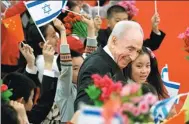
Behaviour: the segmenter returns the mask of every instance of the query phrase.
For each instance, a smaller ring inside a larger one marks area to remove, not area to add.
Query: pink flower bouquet
[[[115,112],[115,109],[117,110],[116,113],[120,114],[124,122],[124,124],[131,124],[135,122],[146,123],[144,122],[149,122],[151,121],[150,114],[150,109],[153,104],[157,102],[157,96],[156,96],[151,93],[150,93],[143,95],[142,93],[142,89],[140,84],[134,83],[128,84],[124,86],[122,86],[121,82],[115,82],[113,81],[106,75],[103,77],[100,76],[96,74],[91,76],[94,81],[94,84],[89,86],[89,87],[85,90],[88,95],[94,102],[96,106],[105,106],[104,110],[106,114],[103,114],[103,116],[107,117],[106,113],[107,114],[110,115],[114,115],[115,113],[110,114],[112,113],[110,112]],[[113,102],[109,102],[113,99],[114,102],[116,97],[118,101],[119,100],[120,100],[120,104]],[[108,108],[107,106],[108,103]]]
[[[189,52],[189,26],[184,33],[179,34],[178,38],[182,39],[182,41],[183,39],[185,43],[185,47],[184,45],[186,51]]]

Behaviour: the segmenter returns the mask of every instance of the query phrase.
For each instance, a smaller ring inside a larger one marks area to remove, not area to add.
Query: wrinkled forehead
[[[133,28],[131,29],[126,30],[122,33],[123,35],[123,39],[127,41],[130,40],[135,40],[142,41],[143,43],[143,38],[144,38],[142,30],[141,31],[138,27],[138,30],[137,28]]]
[[[129,31],[123,34],[123,38],[121,38],[121,42],[123,42],[123,46],[126,47],[130,47],[134,48],[138,50],[141,50],[142,49],[143,41],[143,36],[142,32],[136,30],[134,31],[135,30],[131,31],[133,30]]]

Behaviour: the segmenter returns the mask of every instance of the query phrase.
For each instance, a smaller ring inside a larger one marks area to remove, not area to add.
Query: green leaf
[[[123,98],[122,96],[122,101],[123,103],[128,102],[129,102],[129,97],[128,96],[124,96]]]
[[[142,96],[143,93],[142,92],[141,88],[137,91],[136,96]]]
[[[73,26],[73,31],[72,29],[73,34],[75,34],[79,36],[80,37],[86,38],[88,34],[87,33],[87,24],[83,22],[79,21],[78,21],[74,23]]]
[[[1,78],[0,83],[1,86],[3,84],[3,80]]]
[[[2,100],[3,98],[5,101],[9,101],[9,97],[13,95],[13,94],[10,90],[6,90],[6,91],[1,93]]]
[[[189,56],[186,56],[186,59],[189,60]]]
[[[95,106],[97,106],[101,107],[103,104],[103,102],[98,100],[95,100],[94,102]]]
[[[100,97],[101,92],[99,88],[98,88],[93,85],[89,86],[87,87],[89,88],[85,89],[85,91],[92,100],[94,100],[98,99],[99,95]]]

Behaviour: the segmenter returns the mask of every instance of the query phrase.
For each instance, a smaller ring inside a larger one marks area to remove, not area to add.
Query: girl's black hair
[[[37,28],[34,24],[32,24],[28,26],[28,28],[26,36],[26,41],[34,50],[34,55],[36,56],[42,54],[42,50],[39,45],[40,42],[44,42],[43,38],[41,36]],[[40,30],[42,34],[44,37],[45,39],[47,35],[47,29],[49,25],[50,25],[52,24],[47,24],[47,25],[40,27]]]
[[[40,48],[39,44],[40,42],[44,42],[44,41],[41,36],[36,26],[34,25],[36,24],[29,24],[27,27],[27,29],[25,33],[27,34],[25,34],[26,38],[26,41],[23,42],[29,45],[33,48],[34,52],[34,56],[37,57],[37,56],[42,54],[42,48]],[[20,56],[18,62],[19,72],[23,72],[23,70],[25,67],[27,63],[24,57],[20,51]],[[49,25],[52,25],[52,23],[50,23],[44,26],[40,27],[40,30],[42,34],[44,37],[45,39],[47,35],[47,32],[46,32]]]
[[[67,3],[68,8],[71,10],[73,10],[74,7],[79,6],[74,2],[69,0]]]
[[[12,100],[18,100],[18,99],[23,97],[25,101],[25,102],[29,102],[28,101],[31,94],[31,91],[35,89],[36,86],[34,82],[30,78],[23,74],[17,72],[13,72],[9,74],[4,77],[3,79],[4,85],[5,83],[8,87],[8,89],[12,89],[12,91],[13,95],[9,98]]]
[[[147,82],[153,86],[156,90],[159,97],[160,98],[167,98],[168,96],[167,92],[166,94],[164,87],[163,89],[163,81],[162,81],[160,73],[159,73],[157,60],[156,58],[151,56],[151,51],[150,51],[145,47],[143,45],[140,55],[144,54],[148,54],[148,55],[150,58],[150,63],[151,71],[147,79]],[[124,70],[125,77],[128,78],[133,79],[131,78],[132,70],[132,66],[131,68],[132,63],[129,63],[129,64]]]

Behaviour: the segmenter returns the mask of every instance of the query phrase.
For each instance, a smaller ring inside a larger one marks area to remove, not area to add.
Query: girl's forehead
[[[144,54],[140,54],[134,61],[135,62],[139,62],[150,61],[150,58],[148,54],[146,53],[142,53]]]
[[[48,26],[46,32],[47,30],[47,34],[51,34],[55,32],[55,30],[53,26],[51,25]]]

